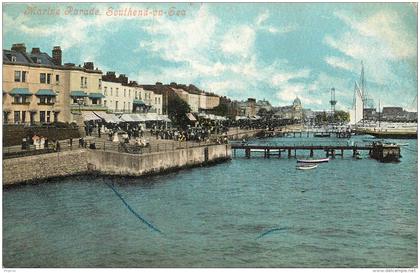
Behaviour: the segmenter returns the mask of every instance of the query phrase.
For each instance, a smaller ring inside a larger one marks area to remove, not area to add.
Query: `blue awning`
[[[105,98],[105,96],[101,93],[90,93],[89,92],[88,97],[94,99],[98,99]]]
[[[136,98],[133,102],[134,105],[145,105],[145,104],[142,100],[138,100]]]
[[[71,97],[87,97],[87,94],[85,92],[81,91],[71,91],[70,94]]]
[[[56,93],[52,92],[54,91],[50,89],[39,89],[37,93],[35,94],[38,96],[56,96]]]
[[[10,95],[25,95],[29,96],[33,94],[30,92],[29,92],[28,88],[14,88],[10,93]]]

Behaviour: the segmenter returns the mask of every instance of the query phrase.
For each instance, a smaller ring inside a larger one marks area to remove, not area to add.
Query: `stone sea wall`
[[[84,149],[17,158],[3,160],[3,185],[7,186],[30,182],[35,183],[47,179],[89,173],[95,173],[111,175],[134,176],[139,176],[170,171],[183,168],[205,165],[215,162],[227,160],[231,158],[231,150],[230,145],[222,144],[224,145],[214,145],[204,146],[138,155],[134,154],[121,153],[113,151],[91,150]]]
[[[89,151],[83,150],[76,150],[72,151],[68,151],[57,153],[52,153],[18,158],[6,159],[2,161],[3,167],[2,173],[3,181],[3,185],[10,185],[58,177],[62,177],[84,173],[87,169],[87,158],[86,153]]]

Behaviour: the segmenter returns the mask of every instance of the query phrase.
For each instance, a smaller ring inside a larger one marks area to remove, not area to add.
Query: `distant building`
[[[280,119],[299,120],[303,120],[304,115],[303,114],[303,108],[300,100],[297,96],[291,105],[276,108],[274,116]]]
[[[206,92],[191,84],[187,86],[188,85],[182,84],[178,84],[173,82],[165,86],[169,87],[177,95],[183,100],[188,103],[190,107],[192,112],[196,113],[212,109],[216,107],[220,104],[220,97],[214,94]]]
[[[83,67],[68,63],[62,65],[62,49],[56,45],[52,50],[52,57],[38,48],[34,48],[27,53],[25,44],[14,44],[10,50],[3,50],[3,123],[33,123],[70,122],[80,118],[82,112],[93,109],[104,112],[106,108],[102,106],[101,84],[101,71],[94,67],[93,62],[86,62]]]
[[[409,112],[405,110],[401,107],[383,107],[381,115],[380,114],[380,119],[386,121],[404,122],[413,121],[417,121],[417,112]]]

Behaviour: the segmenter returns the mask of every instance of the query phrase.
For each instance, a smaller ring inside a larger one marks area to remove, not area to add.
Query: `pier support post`
[[[250,149],[248,148],[245,149],[245,154],[246,158],[248,158],[249,160],[250,156]]]
[[[356,157],[357,151],[356,149],[353,149],[353,157]]]
[[[267,158],[270,158],[270,149],[265,150],[267,151]]]
[[[278,154],[278,158],[281,158],[281,149],[279,149]]]
[[[335,158],[335,151],[336,150],[332,149],[331,154],[332,154],[332,158]]]
[[[341,156],[343,159],[344,155],[344,149],[341,149]]]
[[[288,156],[290,159],[291,155],[291,149],[289,147],[288,152]]]
[[[310,157],[313,157],[313,149],[311,149],[310,152]]]

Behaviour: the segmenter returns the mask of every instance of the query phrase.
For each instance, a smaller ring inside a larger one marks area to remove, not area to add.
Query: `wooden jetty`
[[[245,158],[251,158],[252,153],[263,154],[265,158],[269,158],[272,156],[276,156],[281,159],[282,153],[287,153],[287,158],[296,157],[296,150],[302,150],[309,151],[309,157],[313,157],[315,150],[324,151],[326,157],[334,158],[338,156],[344,157],[344,151],[351,151],[353,158],[357,156],[359,151],[368,151],[371,158],[377,159],[382,162],[398,162],[400,157],[400,148],[398,145],[378,143],[374,143],[370,145],[360,146],[355,145],[351,146],[347,145],[274,145],[232,144],[231,147],[233,151],[233,155],[236,156],[236,150],[245,150]]]
[[[321,131],[317,130],[283,130],[285,131],[281,131],[277,132],[277,135],[282,136],[287,136],[292,137],[290,136],[297,137],[327,137],[346,138],[350,138],[351,136],[351,132],[349,131],[335,130],[325,130]]]

